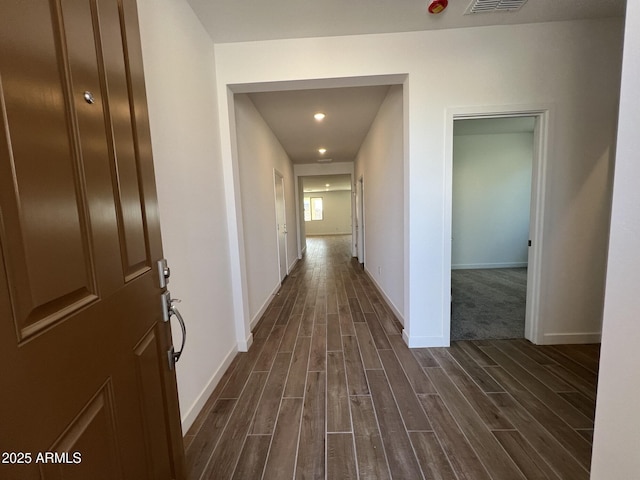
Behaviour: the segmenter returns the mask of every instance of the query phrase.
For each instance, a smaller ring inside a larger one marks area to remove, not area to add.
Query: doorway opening
[[[520,112],[507,114],[454,116],[453,123],[451,186],[451,340],[471,340],[517,338],[527,338],[535,343],[538,327],[538,313],[539,268],[542,208],[544,153],[544,128],[546,116],[545,112]]]
[[[352,235],[352,187],[350,174],[334,174],[332,175],[317,175],[300,177],[301,187],[301,202],[303,215],[301,220],[302,239],[304,244],[309,236]]]

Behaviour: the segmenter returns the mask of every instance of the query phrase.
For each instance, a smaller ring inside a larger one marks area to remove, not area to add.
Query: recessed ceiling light
[[[315,114],[314,113],[314,118],[318,121],[320,121],[324,119],[326,115],[323,113],[319,112]]]
[[[330,187],[330,184],[325,184],[325,187]]]
[[[325,154],[327,150],[325,149],[327,148],[322,148],[318,149],[318,152],[323,155]]]

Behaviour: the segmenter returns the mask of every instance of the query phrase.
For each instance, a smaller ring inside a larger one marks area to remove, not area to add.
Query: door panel
[[[0,452],[31,452],[32,463],[17,465],[0,464],[0,478],[182,479],[184,456],[174,371],[169,370],[166,353],[172,344],[169,325],[163,321],[156,263],[162,254],[135,2],[127,0],[57,0],[34,2],[4,1],[0,27],[0,346],[4,355],[0,367]],[[36,463],[37,452],[53,451],[81,456],[81,463]]]

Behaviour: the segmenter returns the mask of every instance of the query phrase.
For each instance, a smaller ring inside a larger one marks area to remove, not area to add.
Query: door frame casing
[[[365,212],[364,197],[364,176],[362,173],[356,181],[356,205],[357,213],[356,211],[357,231],[357,248],[356,257],[361,265],[365,265],[365,240],[364,229],[365,225],[364,216]]]
[[[286,197],[285,193],[284,176],[275,168],[273,169],[274,191],[274,201],[276,220],[276,242],[278,262],[279,282],[283,282],[289,272],[288,259],[288,249],[286,229]],[[285,222],[284,247],[284,276],[282,270],[283,260],[281,257],[280,246],[280,234],[278,220],[278,196],[276,184],[279,181],[282,187],[282,216]]]
[[[540,316],[540,303],[542,271],[544,217],[546,205],[546,174],[549,153],[548,149],[554,106],[550,104],[530,105],[479,106],[450,108],[446,110],[445,141],[445,218],[443,233],[444,256],[443,285],[451,286],[451,244],[452,222],[453,176],[453,133],[455,120],[493,118],[535,117],[531,189],[530,222],[529,238],[533,244],[529,247],[525,325],[524,337],[535,344],[543,344],[544,330],[543,320]],[[443,300],[443,319],[451,319],[451,308],[450,297]],[[445,337],[450,341],[450,332],[451,324],[450,320],[444,322]]]

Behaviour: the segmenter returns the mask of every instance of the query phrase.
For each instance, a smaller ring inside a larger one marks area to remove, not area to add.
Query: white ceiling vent
[[[520,9],[525,4],[527,0],[473,0],[464,14],[469,14],[493,12],[510,11],[515,11]]]

